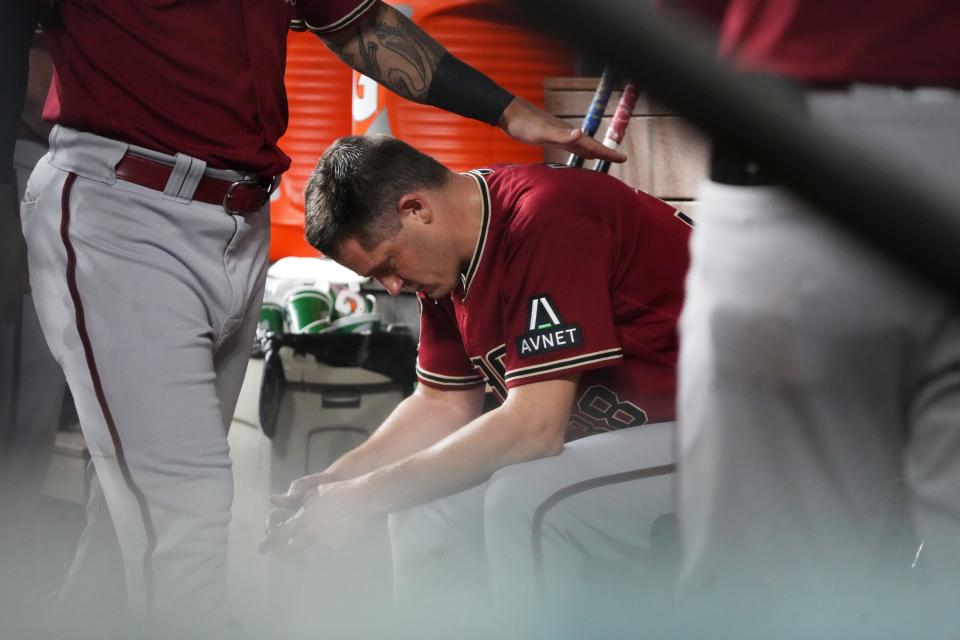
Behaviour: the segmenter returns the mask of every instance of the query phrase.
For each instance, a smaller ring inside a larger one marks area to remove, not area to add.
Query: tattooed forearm
[[[446,52],[443,47],[398,11],[386,5],[382,5],[381,9],[374,12],[350,33],[326,42],[332,51],[346,63],[404,97],[417,102],[424,102],[438,62]]]
[[[378,81],[382,81],[382,74],[377,57],[379,46],[377,42],[373,41],[368,42],[364,37],[363,29],[357,28],[357,39],[361,61],[361,70],[368,76]]]
[[[326,43],[329,49],[341,60],[350,67],[357,67],[354,63],[355,56],[344,43],[336,42],[327,40]]]
[[[444,52],[443,48],[423,32],[407,21],[396,25],[381,23],[372,26],[377,41],[393,53],[391,65],[386,68],[385,83],[403,96],[413,100],[424,100],[437,64]]]

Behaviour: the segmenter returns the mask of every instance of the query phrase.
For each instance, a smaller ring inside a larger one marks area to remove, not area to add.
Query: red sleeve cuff
[[[439,374],[425,370],[418,366],[416,370],[418,381],[423,384],[430,387],[445,390],[465,389],[474,387],[484,383],[483,378],[478,375],[454,376]]]
[[[620,347],[594,352],[514,369],[507,371],[505,375],[505,382],[508,389],[536,382],[558,378],[589,370],[611,366],[623,360],[623,353]]]

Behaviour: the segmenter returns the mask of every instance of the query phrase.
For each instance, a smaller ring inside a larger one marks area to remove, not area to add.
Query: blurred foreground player
[[[391,293],[417,291],[422,303],[417,392],[402,402],[369,440],[321,473],[296,481],[271,515],[266,546],[337,550],[373,520],[388,513],[397,600],[401,609],[445,612],[467,625],[486,619],[467,615],[454,604],[486,605],[487,572],[494,597],[507,616],[585,607],[581,581],[590,557],[616,564],[645,553],[655,519],[672,511],[676,322],[682,301],[689,229],[670,206],[605,175],[554,165],[506,165],[457,174],[397,139],[379,136],[341,138],[325,153],[306,188],[307,237],[311,244],[348,268],[378,280]],[[499,407],[481,415],[485,383],[499,397]]]
[[[922,603],[937,608],[955,595],[960,577],[960,325],[956,299],[929,288],[817,216],[736,149],[714,149],[710,182],[703,187],[682,324],[680,419],[680,518],[685,548],[684,594],[698,602],[711,630],[767,632],[782,628],[808,637],[825,628],[841,634],[864,629],[889,613],[876,599],[912,579],[931,586]],[[739,68],[792,80],[811,118],[855,136],[866,153],[882,156],[922,189],[947,194],[956,202],[960,146],[960,4],[947,0],[833,2],[829,0],[732,0],[728,2],[684,1],[718,17],[720,49]],[[953,602],[937,614],[956,615]],[[923,625],[936,624],[939,616],[925,615]],[[921,542],[923,552],[910,570]]]
[[[496,125],[523,141],[566,145],[590,155],[602,154],[597,143],[580,138],[564,124],[512,95],[452,56],[397,11],[376,0],[325,0],[177,3],[80,2],[54,2],[42,21],[56,71],[44,117],[57,124],[50,136],[50,151],[34,170],[21,210],[34,297],[46,341],[66,373],[103,496],[88,512],[109,508],[123,553],[129,604],[138,622],[148,620],[158,629],[172,624],[202,635],[201,621],[219,629],[225,597],[227,533],[233,489],[226,434],[242,383],[262,295],[267,263],[270,193],[291,161],[276,145],[288,119],[283,81],[287,28],[314,31],[347,63],[402,95]],[[82,545],[77,556],[82,563],[88,548]]]

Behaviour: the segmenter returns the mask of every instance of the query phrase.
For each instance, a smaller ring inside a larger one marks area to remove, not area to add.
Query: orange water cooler
[[[574,57],[560,45],[532,31],[516,26],[517,18],[516,10],[503,0],[408,0],[388,2],[404,13],[454,55],[483,72],[513,93],[543,107],[543,82],[545,77],[572,75]],[[539,148],[515,142],[494,127],[431,107],[410,102],[385,89],[369,78],[353,72],[353,133],[386,133],[400,138],[424,152],[435,157],[456,172],[495,162],[536,162],[542,160],[543,151]]]
[[[351,107],[349,97],[352,71],[331,53],[316,36],[308,32],[290,32],[288,36],[288,52],[285,79],[288,99],[289,117],[288,129],[279,142],[280,147],[292,160],[291,168],[284,174],[271,202],[271,233],[270,260],[274,261],[287,256],[318,256],[317,252],[304,241],[304,208],[303,189],[318,159],[334,139],[351,133]]]
[[[271,262],[286,256],[317,256],[317,252],[304,241],[303,187],[319,157],[334,139],[352,133],[388,133],[404,140],[458,171],[496,162],[535,162],[542,159],[542,149],[514,142],[496,128],[430,107],[409,102],[346,67],[311,33],[291,32],[288,37],[288,53],[285,79],[289,108],[289,126],[279,145],[293,160],[272,199]],[[456,56],[488,75],[512,92],[541,107],[543,103],[543,78],[571,75],[574,59],[562,46],[534,32],[515,26],[516,13],[505,0],[408,0],[404,2],[389,2],[408,16]]]

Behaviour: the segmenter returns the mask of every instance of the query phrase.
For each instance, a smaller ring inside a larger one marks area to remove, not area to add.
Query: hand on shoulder
[[[511,137],[521,142],[548,147],[558,147],[587,159],[602,159],[618,163],[626,161],[626,155],[606,147],[591,137],[585,136],[579,128],[573,128],[566,122],[546,112],[520,97],[515,97],[503,112],[498,126]]]

